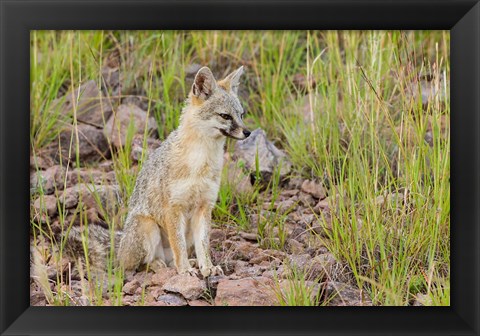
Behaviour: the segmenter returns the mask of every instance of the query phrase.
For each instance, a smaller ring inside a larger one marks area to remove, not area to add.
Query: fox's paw
[[[224,273],[220,266],[217,265],[217,266],[210,265],[209,267],[205,267],[201,268],[200,269],[201,274],[205,277],[217,275],[224,275]]]
[[[166,268],[167,267],[166,263],[163,260],[157,259],[150,264],[150,269],[157,273],[162,269]]]
[[[191,267],[181,270],[178,271],[178,274],[183,275],[188,275],[197,277],[198,275],[198,270],[196,268]]]

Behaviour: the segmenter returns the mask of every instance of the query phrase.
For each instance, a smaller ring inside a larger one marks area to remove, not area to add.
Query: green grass
[[[247,125],[264,128],[270,140],[287,152],[293,164],[292,174],[324,182],[328,188],[333,227],[326,238],[320,238],[337,259],[346,264],[357,285],[365,290],[376,305],[408,305],[419,292],[428,295],[433,305],[448,305],[450,293],[450,168],[449,33],[442,31],[401,32],[397,31],[265,31],[261,32],[199,31],[192,32],[158,31],[33,31],[31,35],[31,151],[37,154],[56,139],[61,128],[68,123],[76,125],[75,115],[64,116],[54,104],[59,90],[71,91],[88,80],[95,80],[99,86],[102,82],[101,68],[114,49],[120,51],[122,82],[121,97],[136,96],[147,102],[148,114],[156,118],[159,138],[163,139],[176,127],[183,102],[189,90],[185,77],[188,66],[195,63],[210,66],[219,78],[243,63],[246,69],[241,88],[242,102],[247,112]],[[281,188],[277,179],[265,190],[256,184],[251,192],[238,196],[224,178],[213,220],[220,225],[235,225],[240,230],[250,230],[249,214],[259,214],[266,199],[274,203]],[[130,136],[126,146],[112,155],[115,174],[120,187],[122,212],[134,187],[137,170],[130,157],[131,143]],[[285,215],[274,214],[260,222],[257,232],[264,247],[283,249]],[[439,92],[425,105],[415,97],[421,94],[421,83],[416,80],[418,75],[435,77],[432,82]],[[32,217],[32,232],[55,245],[49,222],[40,226]],[[296,73],[315,80],[315,84],[308,82],[302,92],[292,81]],[[71,225],[59,201],[60,226],[66,230]],[[116,304],[121,304],[121,286],[117,280],[111,290]],[[122,225],[122,218],[108,213],[106,220],[111,228]],[[56,292],[54,304],[67,304],[67,296]],[[90,301],[101,305],[101,293],[90,291]],[[75,128],[71,136],[71,152],[77,153]],[[85,219],[85,209],[78,207],[77,217]],[[427,130],[433,135],[431,144],[424,140]],[[398,193],[398,201],[388,200],[387,195]],[[120,277],[110,268],[110,277]],[[32,199],[43,196],[41,189]],[[118,97],[108,94],[114,104]],[[74,164],[83,166],[76,156]],[[378,202],[381,195],[388,201]],[[274,231],[278,240],[271,240]]]

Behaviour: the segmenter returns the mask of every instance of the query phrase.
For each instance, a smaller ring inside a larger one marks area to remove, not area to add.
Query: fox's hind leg
[[[131,221],[128,226],[120,243],[118,254],[119,261],[125,270],[136,269],[142,264],[149,264],[163,256],[163,250],[161,240],[160,229],[154,220],[149,217],[136,215],[130,218]]]

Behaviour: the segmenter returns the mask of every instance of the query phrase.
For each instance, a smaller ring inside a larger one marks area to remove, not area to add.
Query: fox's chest
[[[216,201],[218,193],[223,162],[223,148],[203,148],[199,146],[193,146],[185,155],[182,159],[182,163],[178,165],[183,171],[178,175],[178,179],[174,180],[170,187],[170,197],[172,202],[190,205],[207,202],[212,204]],[[175,173],[176,166],[172,168]]]

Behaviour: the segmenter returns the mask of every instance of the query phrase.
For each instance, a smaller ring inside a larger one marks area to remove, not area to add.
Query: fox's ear
[[[243,65],[226,77],[222,82],[226,83],[230,90],[236,94],[237,94],[238,88],[240,82],[240,78],[244,71]]]
[[[208,67],[203,67],[197,72],[192,88],[192,92],[194,96],[200,98],[198,99],[207,100],[216,89],[216,81],[211,71]]]

